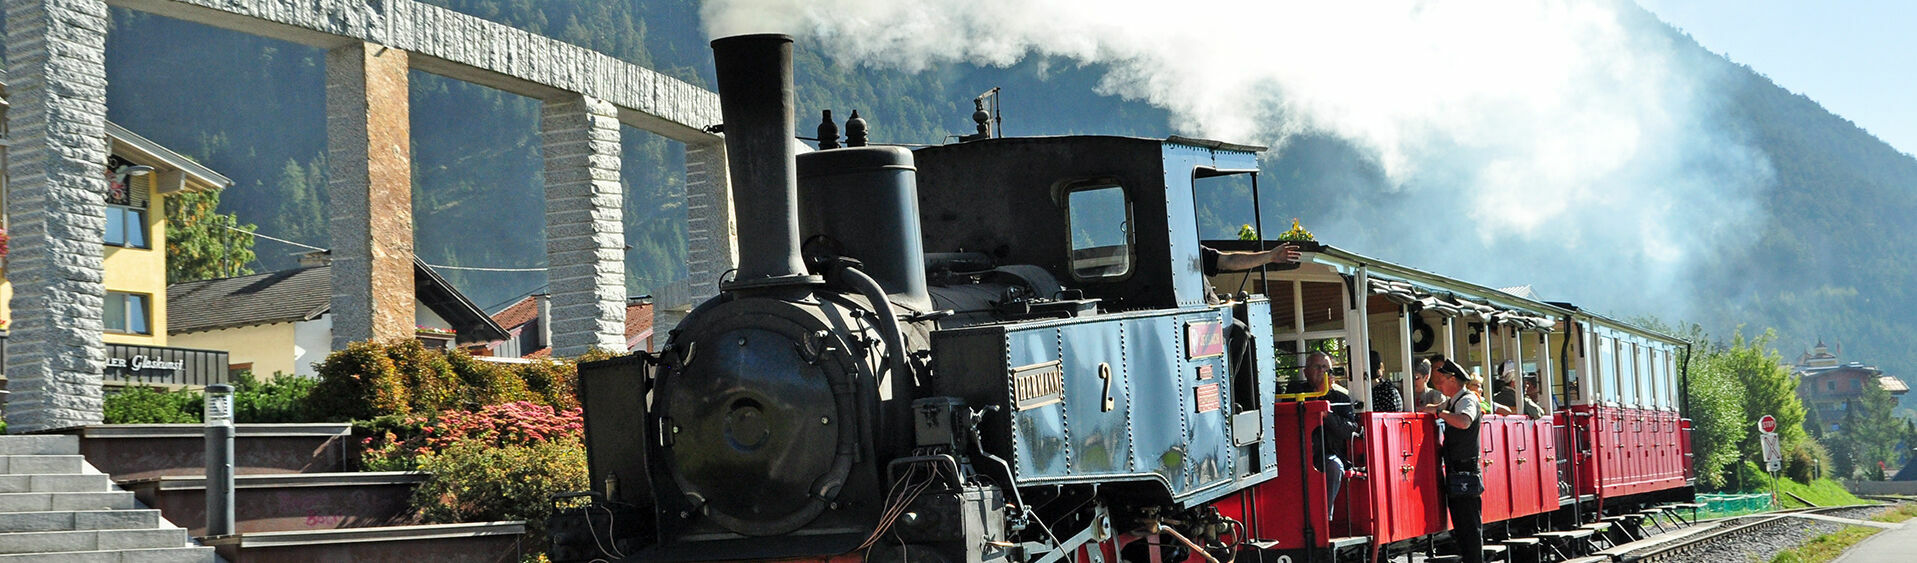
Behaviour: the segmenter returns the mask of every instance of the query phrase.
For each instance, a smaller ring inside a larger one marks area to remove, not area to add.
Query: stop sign
[[[1758,427],[1761,432],[1768,433],[1774,433],[1777,426],[1776,419],[1770,415],[1765,415],[1759,420]]]

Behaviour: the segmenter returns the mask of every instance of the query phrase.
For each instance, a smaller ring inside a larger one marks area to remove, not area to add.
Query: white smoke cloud
[[[1304,220],[1326,242],[1485,284],[1537,283],[1548,298],[1572,299],[1602,310],[1683,315],[1684,281],[1697,260],[1749,239],[1740,230],[1760,224],[1755,195],[1770,179],[1764,155],[1717,127],[1712,112],[1713,67],[1699,65],[1625,0],[1374,0],[1359,2],[1264,0],[1177,3],[1100,0],[968,0],[964,1],[828,0],[709,0],[703,15],[713,37],[755,32],[783,32],[842,61],[911,70],[956,63],[1008,66],[1030,56],[1057,57],[1108,68],[1099,93],[1138,99],[1168,109],[1182,134],[1282,147],[1300,134],[1315,133],[1345,138],[1373,158],[1387,181],[1383,188],[1341,185],[1283,186],[1286,190],[1373,190],[1377,205],[1343,205]],[[1662,292],[1676,299],[1646,303]]]

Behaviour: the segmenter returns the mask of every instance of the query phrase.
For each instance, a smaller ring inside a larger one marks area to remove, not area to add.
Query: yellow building
[[[108,178],[105,237],[103,283],[106,291],[103,340],[108,346],[107,380],[130,379],[160,383],[198,383],[203,377],[225,376],[225,353],[216,351],[168,349],[167,320],[170,312],[167,301],[164,200],[180,193],[225,189],[234,182],[208,168],[111,122],[107,124],[110,158],[101,165],[101,173]],[[7,325],[11,325],[12,284],[4,279],[6,269],[0,264],[0,343],[4,342]],[[205,376],[181,379],[193,371]],[[4,195],[0,195],[0,209],[5,207]]]

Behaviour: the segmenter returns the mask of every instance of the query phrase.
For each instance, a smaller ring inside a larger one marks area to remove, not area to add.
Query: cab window
[[[1069,234],[1071,239],[1071,268],[1074,279],[1089,280],[1122,277],[1130,272],[1132,254],[1130,228],[1129,206],[1122,187],[1110,184],[1097,184],[1074,188],[1067,196]]]

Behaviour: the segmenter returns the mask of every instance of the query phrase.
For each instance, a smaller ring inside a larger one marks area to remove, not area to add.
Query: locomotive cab
[[[1200,264],[1200,243],[1193,180],[1222,173],[1247,173],[1257,168],[1256,155],[1262,147],[1180,137],[1157,139],[1105,136],[1062,136],[991,139],[917,149],[919,199],[925,248],[932,252],[983,253],[999,264],[1036,264],[1068,288],[1100,301],[1106,311],[1199,307],[1207,304],[1207,287]]]

